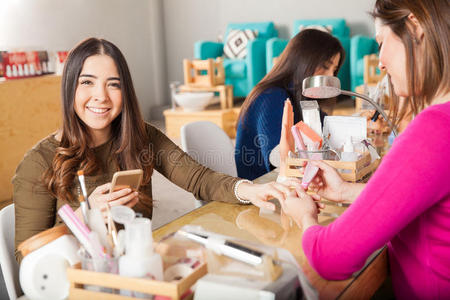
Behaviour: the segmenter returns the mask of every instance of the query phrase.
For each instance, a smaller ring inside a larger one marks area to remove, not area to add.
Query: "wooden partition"
[[[0,82],[0,188],[0,207],[8,203],[12,197],[12,187],[11,180],[18,164],[22,159],[27,150],[59,127],[61,119],[60,96],[61,76],[48,75],[34,78],[12,80]]]

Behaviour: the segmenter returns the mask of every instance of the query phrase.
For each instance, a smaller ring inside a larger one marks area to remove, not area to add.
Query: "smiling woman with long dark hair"
[[[254,184],[248,181],[218,173],[199,164],[183,151],[160,131],[143,120],[126,60],[119,49],[112,43],[103,39],[90,38],[81,42],[69,53],[62,76],[62,94],[63,120],[62,128],[41,141],[27,153],[17,169],[13,180],[14,190],[13,199],[15,206],[15,234],[16,248],[21,242],[38,233],[62,222],[56,211],[62,206],[68,204],[80,215],[79,203],[77,199],[81,192],[76,176],[78,169],[84,172],[90,205],[105,212],[108,206],[127,205],[148,218],[152,218],[152,195],[151,176],[154,169],[177,185],[194,194],[195,198],[210,201],[214,200],[255,205],[267,208],[273,208],[273,204],[265,201],[271,198],[284,198],[288,188],[278,183]],[[127,188],[110,192],[112,175],[117,171],[141,168],[144,174],[143,184],[137,192]],[[19,260],[21,256],[16,249],[16,255]],[[299,182],[290,182],[295,185]]]
[[[271,71],[256,85],[247,97],[242,107],[239,119],[236,140],[236,148],[235,157],[239,176],[248,179],[253,179],[270,171],[274,168],[269,161],[269,155],[271,151],[280,141],[282,113],[285,99],[289,98],[293,107],[294,115],[294,122],[300,121],[302,117],[299,102],[303,100],[302,91],[302,83],[304,78],[314,75],[332,75],[336,76],[345,58],[345,53],[338,39],[325,32],[314,29],[308,29],[302,31],[292,38]],[[320,113],[323,122],[324,113]]]

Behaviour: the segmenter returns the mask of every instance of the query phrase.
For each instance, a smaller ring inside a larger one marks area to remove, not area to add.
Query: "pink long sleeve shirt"
[[[397,299],[450,299],[450,102],[429,107],[419,114],[395,141],[391,149],[356,201],[335,221],[327,226],[314,225],[305,231],[302,242],[304,251],[309,261],[322,277],[331,280],[342,280],[350,277],[352,273],[362,268],[369,255],[386,244],[390,263],[394,290]]]

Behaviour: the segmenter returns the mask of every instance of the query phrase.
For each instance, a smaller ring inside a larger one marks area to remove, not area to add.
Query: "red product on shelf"
[[[56,67],[55,65],[56,73],[57,75],[61,75],[63,71],[64,63],[68,55],[68,51],[59,51],[55,53],[57,54],[56,61]]]
[[[49,74],[54,72],[54,68],[50,66],[48,51],[12,52],[0,51],[0,77],[3,76],[7,79],[17,79]],[[58,52],[58,61],[64,61],[67,56],[67,51]]]
[[[15,79],[29,77],[30,75],[30,68],[28,63],[27,54],[24,52],[12,52],[8,53],[3,53],[2,57],[3,61],[3,65],[4,75],[6,79]]]
[[[25,77],[24,71],[24,67],[27,62],[26,56],[25,52],[11,52],[13,53],[9,53],[9,65],[6,66],[6,78],[21,78]],[[11,70],[9,73],[8,66]]]
[[[57,52],[59,63],[62,63],[62,65],[65,61],[68,55],[68,51],[59,51]]]
[[[29,76],[32,76],[39,75],[42,73],[38,53],[37,51],[31,51],[26,53],[27,57],[27,61],[29,72]]]

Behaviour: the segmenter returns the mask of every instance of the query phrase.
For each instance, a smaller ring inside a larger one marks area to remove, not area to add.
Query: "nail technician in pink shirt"
[[[377,0],[372,15],[375,19],[376,39],[380,48],[380,67],[389,74],[396,96],[405,97],[408,104],[399,110],[398,100],[394,99],[393,112],[401,118],[408,108],[412,111],[415,118],[395,141],[390,151],[384,158],[378,169],[367,184],[351,183],[344,182],[335,170],[323,162],[315,162],[320,170],[312,185],[316,192],[315,198],[323,197],[338,202],[352,202],[350,207],[332,223],[326,226],[318,225],[317,207],[312,198],[301,190],[297,191],[298,197],[291,197],[281,203],[284,211],[292,217],[303,230],[302,245],[308,260],[321,276],[330,280],[342,280],[348,278],[363,266],[368,256],[377,249],[387,245],[394,292],[397,299],[450,299],[450,52],[450,27],[449,6],[447,0]]]

